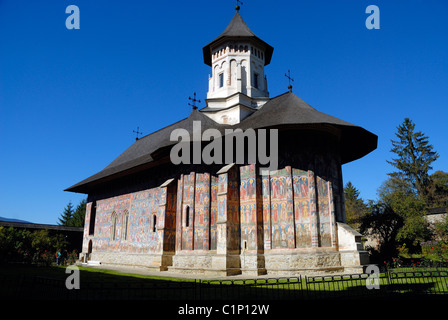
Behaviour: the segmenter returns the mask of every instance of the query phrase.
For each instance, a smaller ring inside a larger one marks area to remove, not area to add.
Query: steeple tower
[[[200,111],[219,123],[237,124],[269,100],[267,81],[264,71],[264,66],[269,64],[273,53],[273,48],[254,34],[245,23],[239,13],[239,6],[237,6],[235,15],[227,27],[218,37],[203,48],[204,63],[212,67],[212,73],[209,77],[209,88],[206,102],[208,106]]]

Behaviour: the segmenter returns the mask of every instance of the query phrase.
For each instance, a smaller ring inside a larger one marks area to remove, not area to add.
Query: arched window
[[[127,210],[126,210],[123,217],[123,233],[123,240],[127,240],[128,238],[129,220],[129,214]]]
[[[188,206],[186,207],[185,218],[185,226],[188,227],[189,227],[190,213],[190,207]]]
[[[220,73],[219,76],[219,86],[220,88],[224,86],[224,73]]]
[[[156,232],[157,220],[157,216],[155,213],[153,216],[153,230],[151,231]]]
[[[117,219],[117,215],[114,211],[111,216],[111,225],[110,236],[110,240],[112,241],[116,240],[116,235]]]

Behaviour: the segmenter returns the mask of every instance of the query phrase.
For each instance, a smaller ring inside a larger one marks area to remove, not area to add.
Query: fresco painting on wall
[[[271,172],[270,176],[271,216],[272,240],[272,248],[295,248],[295,240],[293,201],[292,190],[291,167],[287,167],[283,169]]]
[[[194,223],[194,249],[196,250],[209,249],[210,215],[210,174],[206,173],[196,173],[195,194],[195,201],[194,212],[195,216]]]
[[[243,250],[250,249],[257,249],[257,235],[256,231],[257,221],[256,217],[257,215],[256,184],[255,164],[248,165],[240,167],[240,185],[239,189],[240,197],[240,217],[241,239],[241,247]]]
[[[293,169],[293,180],[294,200],[294,204],[296,235],[296,247],[311,247],[310,219],[310,204],[308,175],[307,171],[297,169]]]
[[[316,177],[317,195],[318,201],[319,223],[319,238],[320,246],[325,247],[331,247],[330,220],[330,208],[328,186],[329,182],[318,176]]]

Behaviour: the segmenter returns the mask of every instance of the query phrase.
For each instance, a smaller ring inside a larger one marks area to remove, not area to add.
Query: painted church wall
[[[209,250],[210,241],[209,243],[210,236],[210,173],[196,173],[195,190],[195,195],[194,218],[194,250]]]
[[[295,221],[296,241],[296,247],[302,248],[311,247],[311,234],[310,227],[311,229],[310,208],[310,204],[309,183],[308,172],[304,170],[297,169],[293,169],[293,181],[294,203],[294,217]]]
[[[101,200],[97,201],[95,228],[93,243],[93,251],[116,251],[134,253],[154,253],[161,251],[158,229],[164,225],[164,210],[159,210],[159,201],[165,196],[161,194],[161,188],[151,189]],[[90,223],[91,203],[89,201],[86,211],[86,225]],[[126,226],[125,219],[126,214],[128,217],[127,230],[123,230]],[[85,239],[84,248],[90,238],[88,235]]]
[[[293,213],[292,183],[291,178],[291,167],[286,167],[286,168],[279,170],[270,173],[271,195],[271,217],[272,239],[272,248],[295,248]]]
[[[182,250],[193,250],[193,240],[194,218],[194,210],[195,180],[195,173],[193,172],[188,175],[183,175],[182,206],[182,233],[181,237],[182,241]]]
[[[210,209],[210,250],[216,250],[217,244],[217,226],[218,204],[218,200],[217,196],[218,188],[218,177],[212,175],[211,178],[211,189],[210,202],[211,200]]]
[[[182,222],[177,224],[178,231],[176,232],[179,236],[177,250],[216,250],[217,221],[219,208],[217,195],[218,191],[218,177],[214,176],[209,173],[198,173],[192,172],[188,174],[183,174],[179,180],[178,193],[180,196],[177,201],[177,215]]]
[[[267,176],[260,176],[254,164],[237,167],[225,174],[214,174],[206,172],[192,172],[180,175],[170,187],[159,187],[99,200],[97,204],[93,251],[116,251],[132,253],[160,253],[164,250],[172,252],[183,250],[217,250],[219,222],[226,222],[227,246],[233,250],[241,250],[324,247],[336,247],[336,222],[339,203],[334,199],[341,199],[340,174],[337,161],[330,156],[315,156],[312,166],[286,166],[279,170],[273,171]],[[92,202],[88,202],[86,212],[83,251],[88,252],[88,241],[93,237],[88,235]],[[124,231],[126,214],[128,218],[128,230]]]
[[[175,252],[176,223],[177,184],[173,183],[166,188],[161,189],[165,189],[164,195],[166,196],[165,206],[160,209],[165,211],[163,214],[162,210],[160,213],[161,217],[165,217],[164,219],[160,219],[160,227],[163,228],[163,250],[166,252]],[[162,197],[162,201],[164,200]]]
[[[241,249],[257,249],[257,234],[256,230],[257,222],[257,209],[256,184],[256,174],[255,165],[248,165],[240,168],[240,186],[239,190],[240,194],[240,217],[241,239]]]

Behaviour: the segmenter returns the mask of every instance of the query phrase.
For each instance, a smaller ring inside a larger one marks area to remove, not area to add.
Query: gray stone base
[[[126,253],[104,252],[94,252],[90,254],[89,260],[96,261],[100,262],[103,265],[115,265],[135,267],[142,267],[146,268],[150,270],[159,271],[166,271],[172,263],[173,254],[136,254]]]
[[[222,254],[217,254],[216,251],[198,250],[182,251],[175,254],[139,254],[104,252],[94,252],[90,254],[90,260],[99,262],[103,265],[116,265],[134,267],[143,267],[152,271],[168,271],[183,274],[196,274],[211,277],[221,277],[237,275],[252,277],[264,275],[282,276],[314,275],[352,273],[362,273],[368,262],[368,255],[367,251],[347,250],[336,251],[332,248],[309,248],[307,249],[275,249],[262,252],[249,252]]]
[[[312,250],[308,251],[298,251],[292,250],[284,253],[277,252],[269,253],[265,253],[265,265],[268,275],[285,276],[310,275],[332,273],[343,273],[345,267],[341,266],[339,252],[335,251],[327,251],[321,252]]]

